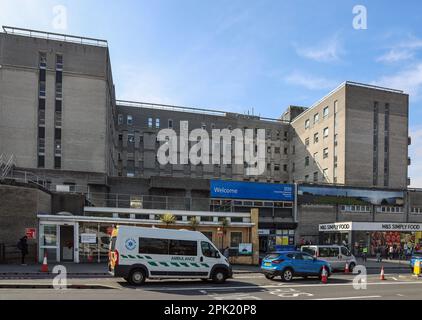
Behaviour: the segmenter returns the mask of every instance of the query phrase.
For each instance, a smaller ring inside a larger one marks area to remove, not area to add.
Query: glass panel
[[[42,225],[41,228],[42,228],[41,235],[41,246],[57,246],[57,226],[55,225]]]

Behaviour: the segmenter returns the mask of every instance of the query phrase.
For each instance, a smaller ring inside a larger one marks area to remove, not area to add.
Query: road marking
[[[377,298],[381,298],[381,296],[377,295],[373,295],[375,296],[362,296],[344,297],[327,298],[323,298],[311,299],[312,300],[343,300],[360,299],[368,299]]]
[[[303,287],[318,287],[341,286],[353,286],[352,282],[348,283],[343,283],[321,284],[305,284],[291,285],[287,284],[269,285],[261,285],[243,286],[221,287],[194,287],[178,288],[160,287],[154,288],[152,287],[148,288],[146,287],[138,290],[153,291],[197,291],[201,290],[212,291],[218,291],[246,289],[264,289],[279,288],[283,286],[290,288]],[[399,282],[367,282],[366,285],[390,285],[413,284],[417,284],[422,285],[422,281],[403,281]]]
[[[395,277],[392,277],[393,280],[397,281],[399,280]]]

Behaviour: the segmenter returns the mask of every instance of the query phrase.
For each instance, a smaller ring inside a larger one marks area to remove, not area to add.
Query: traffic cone
[[[322,270],[321,277],[321,282],[323,283],[327,283],[328,279],[328,276],[327,271],[324,265]]]
[[[385,280],[384,269],[382,265],[380,276],[380,280]]]
[[[41,268],[41,272],[48,272],[47,254],[48,253],[45,253],[42,266]]]
[[[346,261],[344,273],[350,273],[349,266],[349,265]]]

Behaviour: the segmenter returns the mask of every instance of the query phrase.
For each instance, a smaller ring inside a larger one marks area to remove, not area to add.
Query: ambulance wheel
[[[222,284],[223,283],[226,281],[226,273],[225,271],[221,269],[218,269],[213,272],[212,279],[214,283]]]
[[[129,276],[128,281],[131,285],[139,286],[143,284],[145,281],[146,277],[145,272],[141,269],[135,269],[133,270],[132,270]]]

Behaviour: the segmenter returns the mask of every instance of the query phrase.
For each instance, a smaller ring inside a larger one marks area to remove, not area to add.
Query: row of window
[[[411,212],[413,214],[422,214],[422,208],[420,207],[412,207]]]
[[[340,210],[344,212],[365,212],[363,213],[371,212],[371,208],[370,206],[360,205],[342,205],[341,207],[340,205]]]
[[[319,172],[317,171],[316,170],[313,174],[313,182],[318,182],[319,180]],[[323,169],[323,181],[326,181],[328,178],[328,168],[324,168],[326,169]],[[310,177],[309,175],[305,175],[304,180],[305,182],[309,182],[310,181]]]
[[[323,139],[324,139],[328,138],[329,134],[329,128],[327,127],[323,129]],[[319,132],[315,132],[313,138],[313,143],[315,144],[319,142]],[[305,146],[308,147],[310,143],[310,140],[308,136],[306,139],[305,137]]]
[[[328,106],[323,109],[323,117],[324,119],[328,117],[329,113],[329,108]],[[319,121],[319,113],[315,113],[313,117],[313,124],[317,124]],[[310,121],[311,120],[307,119],[305,121],[305,129],[309,129],[310,127]]]

